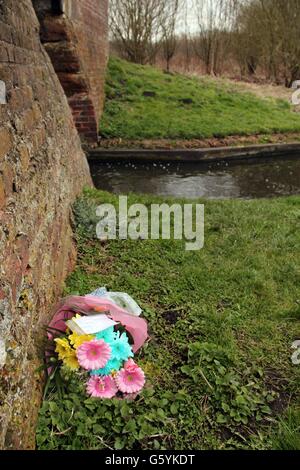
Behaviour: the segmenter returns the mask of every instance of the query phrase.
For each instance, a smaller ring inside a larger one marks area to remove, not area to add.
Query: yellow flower
[[[63,359],[63,361],[64,365],[72,370],[76,370],[79,368],[79,364],[77,358],[76,353],[73,349],[72,352]]]
[[[65,356],[66,357],[72,353],[72,349],[70,344],[66,338],[55,338],[56,346],[56,347],[55,351],[58,353],[59,359],[64,360]]]
[[[75,349],[76,349],[84,343],[90,341],[94,339],[94,336],[92,335],[80,335],[74,332],[68,337],[70,342]]]

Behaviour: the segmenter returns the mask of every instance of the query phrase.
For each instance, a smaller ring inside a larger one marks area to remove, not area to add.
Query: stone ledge
[[[136,161],[171,161],[194,162],[203,163],[221,161],[237,161],[256,158],[267,158],[282,157],[286,155],[295,155],[300,157],[300,143],[292,143],[290,144],[274,144],[247,146],[191,149],[171,149],[167,150],[151,149],[112,149],[96,148],[87,150],[87,156],[89,161],[94,163],[104,161],[111,161],[125,160]]]

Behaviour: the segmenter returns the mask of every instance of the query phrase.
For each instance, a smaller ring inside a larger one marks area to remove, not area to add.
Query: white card
[[[97,315],[86,316],[80,317],[82,318],[77,318],[73,320],[84,332],[86,334],[93,334],[97,333],[117,324],[118,323],[110,319],[107,315],[103,314],[95,314]]]

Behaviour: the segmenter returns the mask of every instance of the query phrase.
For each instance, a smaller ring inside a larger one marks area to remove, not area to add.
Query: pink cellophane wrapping
[[[74,317],[75,313],[81,313],[87,315],[97,312],[97,313],[106,312],[107,316],[113,320],[121,323],[132,336],[134,343],[132,346],[133,352],[136,353],[142,346],[145,342],[148,336],[147,329],[147,323],[144,319],[132,315],[109,300],[104,298],[89,295],[85,296],[70,296],[64,299],[63,299],[48,327],[65,332],[66,328],[65,322],[71,318]]]

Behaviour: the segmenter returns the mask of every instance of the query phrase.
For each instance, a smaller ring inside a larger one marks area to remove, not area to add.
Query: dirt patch
[[[169,309],[162,312],[162,316],[163,318],[168,324],[173,325],[180,319],[185,315],[185,313],[184,309],[180,308],[175,308],[177,307],[170,306]]]
[[[272,369],[266,369],[266,376],[265,381],[268,388],[273,391],[277,393],[277,395],[275,399],[270,405],[273,415],[277,415],[282,413],[288,406],[291,399],[291,394],[287,391],[288,381],[284,378],[278,374],[278,372]]]
[[[164,312],[163,317],[167,323],[171,324],[171,325],[175,324],[178,320],[178,319],[182,317],[183,312],[179,311],[172,310],[170,311]]]
[[[273,83],[264,82],[258,81],[244,81],[237,79],[233,79],[215,78],[216,81],[229,86],[233,85],[236,90],[237,86],[241,92],[249,92],[254,94],[260,98],[267,98],[282,99],[290,103],[291,103],[291,98],[294,90],[285,87],[281,85],[277,85]],[[297,107],[299,112],[300,111],[300,107]]]

